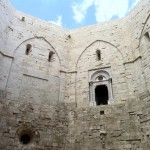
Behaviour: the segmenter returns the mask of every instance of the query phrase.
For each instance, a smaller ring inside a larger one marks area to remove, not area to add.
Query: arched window
[[[55,52],[51,51],[49,52],[48,61],[51,62],[52,61],[52,57],[54,53]]]
[[[29,55],[29,54],[31,51],[32,45],[31,44],[27,44],[26,46],[26,50],[25,54],[28,55]]]
[[[104,76],[100,75],[96,78],[96,81],[101,81],[106,79]]]
[[[99,60],[97,61],[101,60],[101,52],[98,48],[96,51],[96,60]]]
[[[92,73],[90,73],[89,83],[90,99],[90,105],[92,106],[105,105],[110,104],[113,100],[112,85],[112,81],[110,68],[105,69],[107,70],[99,70],[95,71]]]

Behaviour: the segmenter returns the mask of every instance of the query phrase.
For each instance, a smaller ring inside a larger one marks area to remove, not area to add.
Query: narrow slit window
[[[150,36],[148,32],[146,32],[145,35],[145,36],[150,42]]]
[[[22,19],[20,19],[24,22],[25,21],[25,17],[22,17]]]
[[[55,52],[51,51],[49,52],[48,61],[51,62],[52,61],[52,57],[54,53]]]
[[[31,44],[27,44],[26,49],[26,55],[29,55],[30,51],[31,53],[31,48],[32,48]]]
[[[100,59],[101,61],[101,51],[100,50],[96,50],[96,54],[98,62]]]

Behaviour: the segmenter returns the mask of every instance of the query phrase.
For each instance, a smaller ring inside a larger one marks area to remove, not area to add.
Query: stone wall
[[[45,39],[41,38],[34,38],[24,42],[15,50],[14,55],[14,59],[11,65],[10,72],[8,80],[8,83],[6,87],[7,93],[7,99],[20,99],[23,101],[29,102],[32,101],[40,103],[53,103],[58,101],[59,99],[60,74],[60,61],[58,56],[54,49]],[[26,49],[28,49],[27,45],[30,43],[31,47],[29,51],[27,55]],[[51,58],[49,58],[50,53],[53,53],[52,54]]]
[[[149,136],[150,136],[150,126],[149,115],[150,105],[149,97],[145,97],[143,100],[141,96],[140,101],[133,101],[126,104],[120,104],[109,106],[104,106],[93,108],[77,109],[74,111],[69,112],[72,119],[70,120],[71,125],[69,125],[69,137],[66,137],[69,141],[67,145],[69,150],[74,148],[78,150],[86,149],[91,150],[105,149],[110,150],[137,150],[137,149],[141,150],[145,150],[149,149],[150,145],[149,144],[150,140]]]
[[[79,150],[94,150],[98,149],[117,150],[149,150],[150,144],[150,120],[149,116],[150,108],[150,96],[142,95],[139,100],[132,101],[128,103],[103,106],[92,107],[76,109],[74,104],[66,105],[62,103],[54,106],[44,104],[40,105],[31,102],[27,102],[29,103],[17,101],[16,102],[5,100],[1,100],[0,109],[1,113],[0,122],[0,136],[1,134],[0,149],[3,150],[8,150],[12,149],[16,150],[25,149],[23,150],[36,149],[47,150],[52,149],[56,150],[63,149],[68,150],[72,149]],[[28,144],[23,144],[21,140],[21,136],[25,134],[29,135],[31,139]]]
[[[13,27],[12,29],[13,22],[15,11],[11,4],[10,4],[9,0],[4,0],[6,1],[1,0],[0,3],[0,83],[0,97],[3,97],[5,94],[5,88],[7,80],[7,79],[9,72],[9,66],[10,68],[12,58],[11,57],[7,52],[7,50],[6,46],[8,41],[9,35],[12,31],[13,33]]]
[[[120,103],[130,99],[136,98],[140,93],[147,92],[149,88],[148,80],[146,81],[149,77],[144,74],[148,74],[148,60],[146,60],[147,68],[143,68],[143,59],[147,56],[147,52],[141,53],[142,41],[144,33],[149,32],[149,0],[145,0],[140,2],[135,9],[126,17],[122,19],[82,28],[70,31],[63,28],[41,20],[18,11],[12,13],[8,10],[11,15],[7,17],[6,21],[2,19],[3,24],[12,18],[11,28],[12,30],[7,34],[8,38],[5,38],[1,45],[6,48],[0,55],[2,63],[1,64],[1,86],[0,84],[1,97],[7,96],[8,99],[30,99],[36,99],[36,101],[41,102],[41,96],[48,103],[52,104],[58,101],[68,103],[75,103],[79,107],[85,107],[89,106],[90,96],[89,83],[90,79],[88,77],[90,70],[96,70],[108,68],[111,69],[113,98],[114,103]],[[34,54],[34,55],[27,57],[25,54],[27,44],[31,44]],[[10,10],[15,10],[6,3],[6,1],[1,1],[1,8],[10,8]],[[49,53],[52,49],[55,54],[52,62],[48,62]],[[101,60],[97,62],[96,55],[96,51],[98,48],[101,52]],[[36,93],[32,96],[29,91],[36,91],[31,93]],[[28,84],[28,80],[32,82],[32,85]],[[3,43],[5,40],[7,41],[7,45]],[[0,32],[4,32],[3,28]],[[11,78],[15,78],[13,82]],[[43,46],[41,46],[41,41]]]
[[[19,99],[32,101],[32,98],[35,102],[42,103],[50,103],[52,104],[58,101],[64,101],[65,94],[66,76],[65,74],[68,70],[67,66],[68,58],[68,50],[70,46],[68,43],[69,35],[69,31],[63,28],[41,20],[18,11],[13,14],[12,12],[13,19],[11,26],[11,30],[8,35],[7,44],[0,43],[3,46],[5,46],[5,50],[0,53],[1,60],[0,66],[1,70],[0,75],[1,82],[0,89],[1,97],[5,97],[5,96],[9,99]],[[32,52],[28,57],[26,54],[26,45],[31,44],[32,48],[31,50]],[[51,61],[48,60],[50,50],[54,53]],[[0,1],[3,7],[9,7],[5,1]],[[35,95],[30,96],[33,92]],[[8,13],[11,13],[11,11],[8,10]],[[3,25],[5,22],[3,20],[2,20]],[[1,31],[4,32],[3,28]],[[6,19],[7,22],[7,16]]]
[[[148,64],[146,65],[147,69],[145,73],[143,66],[143,59],[145,59],[141,53],[140,43],[144,33],[149,30],[149,21],[150,9],[149,5],[150,1],[142,0],[136,7],[128,16],[124,18],[119,20],[111,21],[101,24],[82,28],[71,31],[71,35],[74,42],[72,46],[72,51],[70,58],[70,63],[76,72],[75,80],[74,81],[74,85],[76,88],[75,94],[75,98],[78,107],[88,107],[90,99],[89,94],[90,93],[89,86],[89,80],[88,75],[91,70],[95,70],[104,69],[109,67],[111,69],[112,79],[112,83],[114,103],[120,103],[128,99],[132,99],[137,98],[139,94],[144,92],[147,93],[149,85],[146,80],[146,77],[148,73]],[[96,61],[96,52],[97,48],[101,50],[101,61]],[[148,55],[147,49],[145,49],[145,57],[149,56]],[[148,59],[146,62],[149,63]],[[71,94],[74,96],[74,93]]]
[[[150,47],[150,9],[149,0],[142,0],[128,16],[122,19],[82,28],[70,31],[15,10],[7,0],[0,0],[0,23],[1,27],[0,48],[0,111],[1,115],[0,120],[0,150],[8,150],[12,149],[16,150],[24,149],[57,150],[61,149],[68,150],[95,150],[99,149],[118,150],[149,150],[150,136],[150,121],[149,117],[150,111],[150,99],[149,95],[150,89],[149,51]],[[91,99],[90,94],[91,76],[98,71],[105,71],[109,73],[109,81],[112,87],[112,98],[110,105],[91,107],[90,104]],[[97,60],[97,50],[100,50],[101,58]]]
[[[14,8],[11,5],[9,1],[10,0],[4,0],[6,1],[1,0],[0,3],[0,19],[1,17],[0,22],[0,44],[1,42],[0,47],[0,51],[4,52],[5,48],[5,47],[7,44],[8,37],[9,33],[13,31],[12,27],[13,19],[15,12]]]

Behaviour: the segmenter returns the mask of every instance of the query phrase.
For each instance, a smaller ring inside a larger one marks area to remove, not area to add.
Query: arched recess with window
[[[104,70],[100,70],[96,71],[93,73],[93,72],[89,74],[90,78],[89,85],[90,93],[89,91],[90,97],[90,106],[106,105],[111,103],[113,100],[112,83],[112,78],[110,74],[111,74],[110,72],[110,68],[107,68],[108,72]]]
[[[138,67],[137,72],[134,73],[137,74],[136,83],[136,89],[139,95],[144,93],[150,93],[150,68],[149,70],[150,66],[150,14],[149,14],[146,19],[146,20],[144,24],[143,30],[142,30],[140,39],[139,40],[139,46],[138,46],[140,58],[140,72]]]
[[[140,61],[141,65],[141,72],[138,73],[138,79],[136,83],[136,88],[139,94],[143,93],[148,91],[150,93],[150,68],[149,70],[150,64],[150,50],[149,52],[150,48],[150,30],[148,30],[146,29],[142,36],[140,43],[139,52],[141,57]],[[150,26],[150,18],[149,20],[149,28]]]
[[[119,49],[115,46],[110,43],[105,41],[97,40],[86,47],[84,51],[81,54],[77,62],[76,67],[77,72],[76,77],[76,99],[77,107],[87,107],[91,101],[90,92],[89,83],[91,79],[90,77],[91,77],[93,73],[98,71],[99,73],[99,70],[103,70],[109,73],[108,77],[106,72],[104,75],[103,73],[103,77],[107,79],[112,78],[113,96],[114,100],[115,103],[119,103],[128,99],[128,86],[126,80],[125,73],[125,69],[123,63],[123,58],[121,53]],[[109,93],[110,89],[109,91],[108,89],[109,99],[108,103],[111,103],[112,99],[112,94]],[[99,55],[100,53],[100,59],[98,59],[97,55]],[[92,72],[91,76],[89,76],[89,72],[90,73]],[[97,50],[100,50],[99,53],[97,53]],[[109,88],[108,84],[104,84],[108,87]],[[111,70],[111,74],[109,71],[107,70]],[[101,88],[99,86],[98,90]],[[92,80],[94,80],[93,77]],[[97,76],[98,78],[98,73]]]
[[[42,103],[53,104],[57,103],[59,99],[60,75],[60,60],[56,50],[53,47],[45,38],[39,37],[34,38],[28,39],[20,44],[16,49],[14,53],[14,59],[11,65],[10,72],[8,79],[7,85],[6,86],[7,98],[10,99],[25,101],[27,102],[28,101],[36,103]]]

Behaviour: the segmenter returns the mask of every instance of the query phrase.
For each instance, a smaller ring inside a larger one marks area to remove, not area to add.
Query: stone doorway
[[[89,103],[90,101],[89,105],[92,106],[106,105],[112,103],[113,101],[112,85],[112,81],[111,72],[110,68],[105,68],[105,71],[104,69],[94,70],[89,71]]]
[[[109,96],[108,95],[108,89],[106,85],[100,85],[96,87],[95,90],[95,99],[97,107],[99,105],[107,105],[108,103]]]

